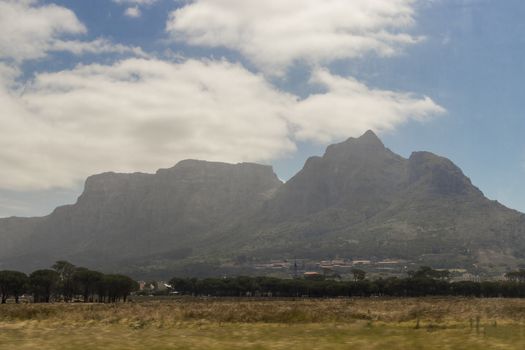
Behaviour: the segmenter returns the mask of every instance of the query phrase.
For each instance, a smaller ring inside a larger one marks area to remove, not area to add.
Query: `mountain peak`
[[[361,136],[357,138],[351,137],[345,141],[340,143],[329,145],[326,150],[324,157],[327,158],[340,158],[342,157],[346,159],[350,154],[369,155],[369,152],[375,153],[378,152],[385,152],[386,149],[383,143],[373,131],[369,130]]]
[[[372,130],[367,130],[363,135],[356,139],[361,143],[374,144],[379,144],[384,147],[384,146],[382,142],[379,138]]]
[[[476,269],[499,275],[508,268],[525,263],[525,216],[488,200],[452,161],[428,152],[414,152],[408,160],[387,149],[373,131],[330,146],[322,157],[310,157],[301,171],[283,185],[270,166],[247,163],[232,164],[183,159],[175,167],[160,170],[155,174],[132,174],[104,173],[87,178],[85,189],[77,203],[59,208],[47,217],[36,219],[0,219],[0,267],[32,270],[63,258],[93,268],[117,269],[121,266],[138,274],[180,273],[184,275],[260,273],[254,262],[297,255],[312,263],[336,255],[402,259],[419,264],[436,264],[445,268],[469,268],[477,263]],[[239,263],[240,254],[254,257],[253,262]],[[494,258],[502,264],[493,264]]]
[[[413,152],[409,159],[409,182],[413,184],[418,182],[424,183],[427,190],[444,195],[458,195],[475,194],[479,196],[483,195],[471,182],[469,178],[465,176],[460,168],[447,158],[441,157],[430,152]]]

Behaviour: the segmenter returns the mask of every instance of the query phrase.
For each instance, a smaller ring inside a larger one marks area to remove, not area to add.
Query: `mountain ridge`
[[[429,152],[413,152],[408,159],[393,153],[371,130],[359,137],[328,146],[322,157],[310,157],[300,171],[284,184],[278,179],[271,166],[248,163],[231,164],[188,159],[153,174],[138,173],[124,174],[108,172],[86,178],[85,188],[75,204],[56,208],[50,215],[40,218],[20,218],[0,219],[0,238],[6,242],[0,250],[0,268],[21,266],[25,268],[66,258],[96,268],[119,269],[125,264],[130,271],[180,271],[185,274],[202,273],[196,266],[207,266],[211,272],[232,264],[239,256],[249,256],[254,261],[299,257],[315,259],[338,256],[355,257],[400,258],[441,267],[469,267],[496,273],[525,264],[525,215],[488,199],[452,161]]]

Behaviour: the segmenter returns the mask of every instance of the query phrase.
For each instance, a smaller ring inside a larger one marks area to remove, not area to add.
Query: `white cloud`
[[[141,5],[148,6],[153,4],[159,0],[112,0],[114,3],[128,5]]]
[[[83,34],[87,31],[85,27],[77,18],[73,12],[65,8],[54,5],[36,6],[37,1],[22,1],[0,0],[0,41],[0,58],[7,58],[19,61],[44,57],[50,51],[57,40],[64,35],[73,34]]]
[[[140,56],[145,56],[141,49],[113,43],[103,38],[99,38],[92,41],[85,41],[75,40],[64,38],[69,36],[86,34],[87,30],[72,11],[66,8],[55,5],[39,5],[39,1],[25,0],[20,1],[8,0],[0,0],[0,50],[0,59],[9,60],[20,63],[25,60],[44,58],[52,51],[66,51],[78,55],[86,53],[98,54],[103,53],[128,53]]]
[[[171,165],[184,158],[230,161],[271,161],[295,150],[297,139],[324,143],[357,135],[367,129],[388,130],[408,120],[421,120],[444,111],[429,98],[398,92],[371,89],[354,79],[336,76],[323,69],[315,68],[310,83],[323,86],[326,92],[313,94],[302,100],[292,94],[280,91],[261,75],[252,73],[240,65],[223,61],[181,60],[177,63],[151,59],[139,48],[116,44],[101,38],[90,41],[72,39],[66,36],[86,34],[87,30],[71,10],[54,5],[40,6],[37,0],[0,0],[0,30],[5,34],[0,38],[0,83],[0,189],[30,190],[72,186],[90,174],[111,170],[124,172],[151,171]],[[341,58],[351,58],[371,52],[382,55],[394,54],[404,45],[419,40],[402,31],[413,23],[412,0],[298,0],[276,1],[197,0],[171,14],[168,30],[193,44],[229,47],[240,51],[267,72],[272,69],[282,71],[296,60],[304,60],[315,65]],[[36,74],[32,81],[16,82],[21,73],[17,65],[26,60],[44,57],[54,51],[67,51],[77,55],[89,53],[128,53],[140,57],[107,64],[80,65],[70,70]],[[154,0],[114,0],[120,4],[139,7],[154,4]]]
[[[141,17],[142,14],[141,7],[145,7],[150,6],[157,2],[159,0],[111,0],[115,3],[128,6],[124,12],[124,15],[130,18],[137,18]]]
[[[442,111],[429,98],[420,99],[399,93],[371,90],[352,80],[334,76],[323,70],[314,73],[315,82],[324,84],[327,93],[313,95],[304,100],[278,90],[267,82],[261,75],[254,74],[241,66],[223,61],[204,61],[190,60],[179,63],[142,59],[129,59],[109,65],[87,65],[55,73],[41,73],[24,86],[17,86],[12,80],[17,74],[15,69],[0,65],[0,103],[4,111],[0,114],[0,188],[25,190],[72,186],[90,174],[111,170],[127,172],[136,171],[153,171],[160,167],[167,167],[182,159],[193,158],[234,162],[241,161],[271,161],[295,150],[295,139],[325,141],[356,135],[368,128],[387,129],[412,118],[418,119]]]
[[[324,63],[339,59],[355,58],[371,52],[385,57],[395,55],[403,46],[417,43],[420,39],[405,32],[414,22],[413,0],[266,0],[196,0],[171,13],[166,28],[176,40],[182,40],[194,45],[215,47],[222,46],[237,50],[267,72],[280,73],[295,61],[300,60],[313,64]]]
[[[106,39],[99,38],[92,41],[81,41],[75,40],[63,41],[59,40],[55,41],[51,47],[52,51],[67,51],[76,55],[91,54],[116,53],[119,54],[132,54],[139,57],[149,57],[140,47],[133,47],[120,44],[115,44]]]
[[[141,12],[139,8],[136,6],[134,7],[130,7],[125,10],[124,15],[131,18],[138,18],[141,16]]]
[[[338,139],[346,138],[350,135],[358,135],[369,129],[379,132],[393,129],[408,120],[416,120],[420,121],[446,111],[427,96],[417,97],[411,94],[395,92],[386,90],[374,90],[354,79],[335,76],[323,69],[316,69],[312,75],[311,82],[322,86],[326,89],[325,93],[311,95],[297,104],[291,117],[292,122],[296,126],[295,135],[297,139],[325,143]]]
[[[284,116],[289,105],[293,103],[294,97],[274,90],[262,77],[251,73],[238,65],[225,62],[209,62],[191,61],[175,64],[154,60],[129,59],[109,66],[96,65],[80,66],[73,70],[54,73],[39,74],[21,96],[5,88],[0,93],[0,102],[4,108],[0,118],[0,188],[37,189],[55,186],[70,186],[90,174],[109,170],[124,171],[153,171],[159,167],[170,166],[180,159],[191,158],[231,161],[255,160],[260,161],[268,160],[294,150],[294,144],[288,137],[287,123]]]

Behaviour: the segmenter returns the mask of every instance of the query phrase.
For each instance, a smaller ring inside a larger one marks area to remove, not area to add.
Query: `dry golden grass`
[[[112,305],[98,304],[0,305],[0,349],[113,349],[288,349],[293,347],[298,349],[525,349],[525,300],[499,299],[426,298],[416,299],[343,299],[315,300],[308,299],[286,300],[206,299],[181,298],[170,300],[161,300]]]

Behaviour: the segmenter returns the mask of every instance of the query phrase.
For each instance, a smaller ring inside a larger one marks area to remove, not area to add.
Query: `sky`
[[[0,0],[0,217],[48,215],[56,206],[75,202],[87,176],[107,171],[151,173],[188,158],[230,162],[255,162],[273,165],[277,175],[285,181],[299,171],[307,157],[322,154],[327,145],[374,130],[391,150],[406,157],[413,151],[427,150],[454,161],[488,197],[525,213],[525,94],[522,86],[525,75],[525,3],[520,0],[251,0]]]

